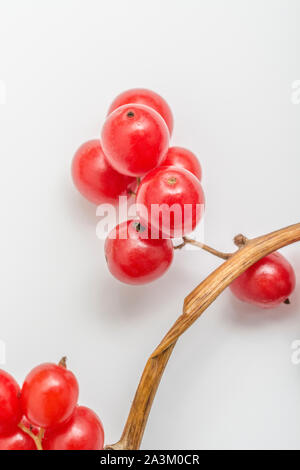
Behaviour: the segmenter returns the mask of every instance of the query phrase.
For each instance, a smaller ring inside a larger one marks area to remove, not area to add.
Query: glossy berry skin
[[[193,231],[199,222],[204,211],[205,199],[204,193],[200,182],[192,173],[182,168],[162,166],[151,171],[147,175],[142,181],[138,190],[136,202],[145,208],[145,213],[140,213],[141,222],[151,228],[152,232],[159,232],[166,237],[181,237]],[[176,209],[175,216],[171,208]],[[161,209],[159,212],[157,208]]]
[[[132,177],[123,175],[114,170],[108,162],[103,152],[101,145],[100,140],[90,140],[82,145],[75,154],[72,164],[72,175],[75,186],[82,195],[91,202],[98,205],[104,203],[117,204],[119,196],[127,194],[128,186],[136,180]]]
[[[23,412],[31,424],[45,428],[56,426],[64,422],[72,415],[78,400],[79,389],[77,381],[73,373],[60,365],[46,363],[36,367],[29,373],[24,382],[22,389],[22,400]]]
[[[153,281],[162,276],[168,269],[172,263],[174,250],[171,240],[155,239],[148,238],[148,230],[143,227],[136,221],[129,220],[118,225],[109,235],[105,243],[105,254],[108,267],[112,275],[120,281],[124,283],[136,285],[145,284]]]
[[[244,273],[237,278],[231,285],[231,290],[236,297],[241,300],[255,305],[262,308],[273,308],[281,304],[289,298],[295,287],[296,280],[294,270],[290,264],[280,253],[276,252],[263,258],[252,266]]]
[[[114,110],[123,105],[130,104],[140,104],[148,106],[152,108],[161,115],[165,122],[169,130],[171,136],[173,129],[173,117],[172,112],[169,106],[165,100],[158,94],[150,90],[141,88],[134,88],[126,91],[117,96],[109,108],[108,115],[111,114]]]
[[[0,435],[0,450],[37,450],[36,446],[33,440],[29,435],[25,433],[20,429],[17,428],[9,434],[4,436]]]
[[[104,432],[102,424],[97,415],[90,409],[82,406],[78,406],[69,420],[58,428],[52,430],[50,429],[46,431],[42,444],[44,450],[102,450],[104,445]]]
[[[167,153],[169,142],[169,134],[167,126],[161,116],[153,109],[143,105],[125,105],[118,108],[106,118],[102,131],[102,144],[104,152],[108,161],[115,170],[122,174],[137,177],[142,176],[155,167],[161,164]]]
[[[0,369],[0,435],[14,431],[21,420],[22,416],[21,402],[20,397],[20,387],[12,376],[6,372]]]
[[[174,166],[186,169],[192,173],[201,181],[202,177],[202,169],[198,159],[195,154],[188,150],[181,147],[177,147],[173,146],[175,147],[170,147],[168,151],[165,159],[163,163],[164,166]]]

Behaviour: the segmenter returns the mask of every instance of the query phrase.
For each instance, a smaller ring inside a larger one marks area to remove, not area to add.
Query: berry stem
[[[136,179],[136,191],[133,191],[130,187],[127,191],[129,196],[133,196],[135,197],[137,196],[137,192],[138,188],[141,183],[141,179],[142,178],[138,177]]]
[[[67,366],[67,357],[65,356],[63,357],[62,357],[58,364],[59,366],[65,368],[66,370]]]
[[[35,443],[37,450],[43,450],[42,444],[42,440],[44,436],[44,429],[41,428],[38,434],[39,435],[36,435],[22,423],[19,423],[18,427],[25,433],[31,437]]]
[[[207,245],[193,239],[187,238],[189,237],[184,236],[183,238],[183,242],[179,245],[174,247],[174,249],[182,249],[186,244],[190,244],[194,246],[196,246],[214,255],[215,256],[224,260],[228,260],[233,254],[234,253],[225,253],[215,249]]]

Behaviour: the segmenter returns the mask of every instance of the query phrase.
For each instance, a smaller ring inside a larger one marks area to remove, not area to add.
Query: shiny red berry
[[[22,413],[20,397],[20,387],[12,376],[6,372],[0,369],[0,435],[11,432],[11,431],[15,430],[20,421],[22,417]]]
[[[166,237],[181,237],[193,231],[199,222],[203,214],[205,201],[204,193],[200,182],[192,173],[182,168],[161,166],[148,173],[141,183],[138,190],[136,201],[143,211],[140,214],[141,222],[151,228],[152,232],[158,232],[162,234]]]
[[[168,127],[171,136],[173,129],[173,116],[170,108],[167,102],[158,94],[150,90],[145,89],[141,88],[134,88],[126,91],[117,96],[111,105],[107,114],[111,114],[114,110],[123,105],[128,104],[140,104],[148,106],[152,108],[160,114],[166,123]]]
[[[138,222],[129,220],[117,226],[109,235],[105,243],[105,254],[108,267],[113,276],[124,283],[131,284],[143,284],[148,283],[162,276],[171,265],[173,258],[173,245],[171,240],[161,239],[154,239],[148,238],[148,230]]]
[[[77,188],[82,195],[91,202],[97,204],[105,203],[116,204],[120,195],[127,195],[128,186],[136,180],[133,177],[122,175],[112,168],[105,157],[101,145],[100,140],[92,140],[85,143],[77,150],[72,163],[72,175],[74,183]]]
[[[104,432],[102,424],[97,415],[90,409],[82,406],[78,406],[71,417],[67,422],[55,429],[46,430],[42,444],[44,450],[102,450],[104,443]]]
[[[23,411],[30,423],[44,428],[56,426],[64,422],[72,415],[78,400],[79,389],[77,381],[73,373],[60,365],[47,363],[38,366],[29,373],[24,382],[22,389],[22,401]]]
[[[168,151],[165,159],[163,163],[164,166],[174,166],[186,169],[192,173],[201,181],[202,177],[202,171],[200,163],[195,154],[188,150],[184,148],[180,147],[174,147],[170,147]]]
[[[231,285],[231,290],[236,297],[241,300],[263,308],[272,308],[277,306],[288,299],[295,287],[296,280],[294,271],[291,265],[280,253],[276,252],[265,257],[256,263],[234,281]]]
[[[0,436],[0,450],[37,450],[36,446],[32,438],[27,434],[20,429],[17,428],[8,435]]]
[[[134,176],[142,176],[155,167],[161,164],[167,153],[169,142],[169,134],[167,126],[161,116],[153,109],[143,105],[131,104],[119,107],[107,117],[102,130],[102,144],[104,152],[108,161],[115,170],[125,175]]]

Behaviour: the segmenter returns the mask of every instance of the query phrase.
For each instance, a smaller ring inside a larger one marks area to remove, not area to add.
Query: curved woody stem
[[[141,378],[120,441],[113,445],[107,446],[106,449],[125,450],[139,449],[153,401],[163,373],[178,339],[199,317],[210,305],[235,279],[252,265],[265,256],[287,245],[300,241],[300,223],[263,236],[249,240],[239,234],[235,239],[235,244],[240,248],[234,253],[226,256],[226,261],[211,274],[188,295],[184,301],[183,312],[157,347],[148,360]]]

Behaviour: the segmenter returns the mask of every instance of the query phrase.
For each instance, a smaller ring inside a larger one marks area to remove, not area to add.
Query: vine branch
[[[106,449],[123,450],[134,450],[139,449],[153,401],[163,373],[178,339],[199,317],[222,292],[241,274],[263,257],[287,245],[300,241],[300,223],[257,238],[249,240],[241,235],[235,236],[235,243],[239,248],[235,253],[228,255],[225,262],[211,274],[186,297],[183,308],[183,313],[178,319],[149,358],[147,362],[135,395],[120,441],[113,445],[107,446]]]

